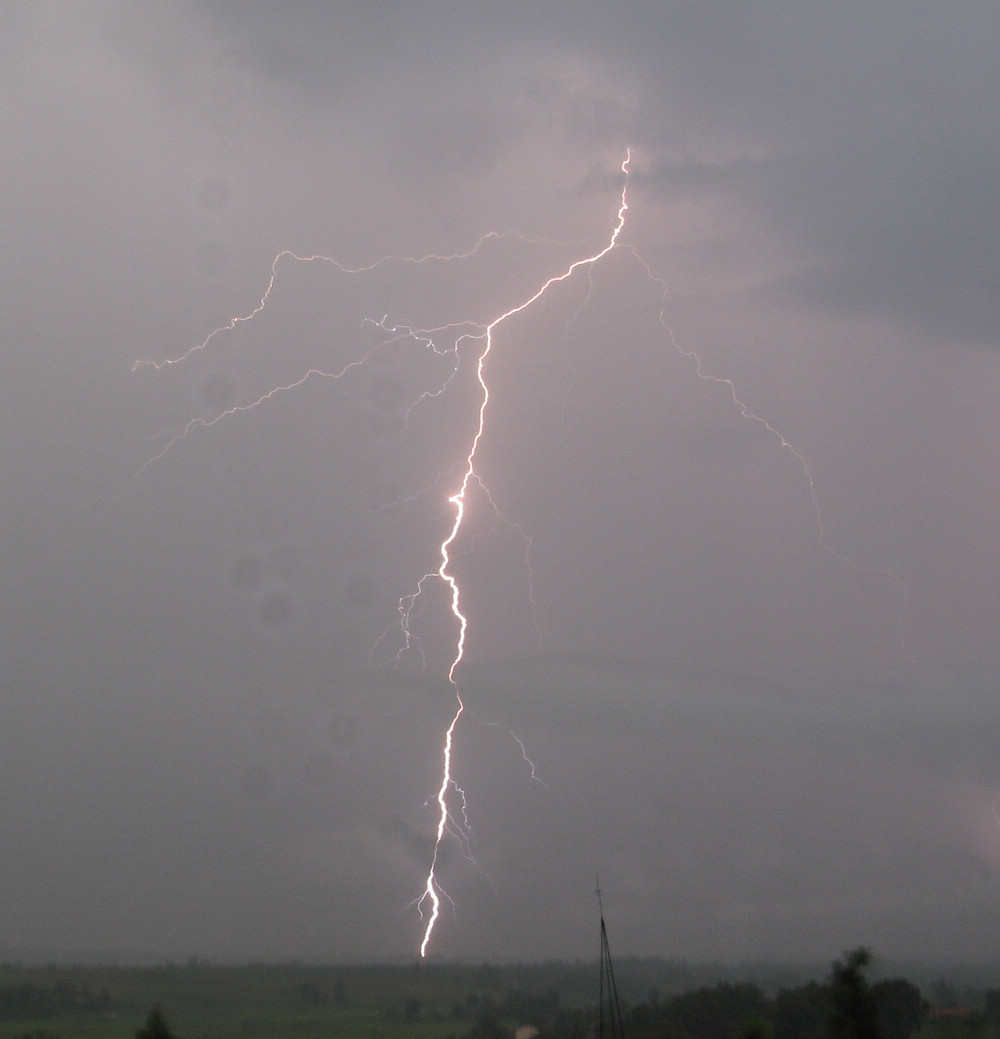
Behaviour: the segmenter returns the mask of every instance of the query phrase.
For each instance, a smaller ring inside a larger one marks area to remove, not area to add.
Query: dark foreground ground
[[[174,1039],[327,1039],[512,1039],[532,1039],[532,1027],[540,1030],[538,1039],[592,1039],[597,1029],[598,975],[595,964],[343,966],[281,965],[213,966],[193,959],[185,964],[139,967],[6,964],[0,967],[0,1039],[132,1039],[146,1022],[153,1005],[160,1006]],[[738,1039],[754,1021],[768,1039],[827,1039],[823,1011],[809,1015],[809,1002],[819,1000],[826,967],[700,967],[663,961],[627,959],[614,967],[619,991],[636,1039]],[[930,969],[908,973],[926,1001],[921,1024],[906,1034],[924,1039],[1000,1039],[1000,969],[944,976]],[[798,1020],[760,1027],[760,1019],[782,1000],[802,1011]],[[669,1008],[684,1009],[689,1018],[683,1027],[675,1024]]]

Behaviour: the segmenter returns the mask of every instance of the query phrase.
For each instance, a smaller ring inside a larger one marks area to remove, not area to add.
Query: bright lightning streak
[[[331,266],[341,273],[349,275],[358,275],[372,272],[392,261],[403,264],[420,265],[430,261],[451,261],[467,259],[475,255],[487,241],[513,237],[528,243],[536,243],[547,240],[529,238],[514,229],[502,232],[491,232],[481,235],[473,247],[466,252],[447,255],[435,254],[398,257],[390,256],[382,257],[369,264],[354,268],[346,266],[335,259],[321,254],[301,256],[288,249],[280,251],[272,260],[269,280],[257,304],[246,314],[233,317],[225,324],[213,330],[205,339],[191,347],[179,356],[158,361],[149,358],[136,360],[132,367],[132,372],[148,366],[158,370],[171,366],[182,364],[193,355],[206,350],[215,338],[225,333],[234,331],[239,325],[251,322],[267,305],[275,286],[279,264],[286,259],[302,263],[322,263]],[[371,322],[388,331],[399,331],[395,329],[385,329],[384,319],[380,322]]]
[[[448,680],[454,689],[457,708],[445,733],[442,754],[441,784],[437,794],[438,816],[435,845],[423,893],[417,904],[422,911],[427,906],[427,920],[420,948],[421,957],[425,956],[440,913],[442,893],[436,873],[442,841],[447,830],[450,816],[446,794],[453,785],[452,760],[455,729],[465,708],[454,675],[464,657],[468,620],[461,607],[461,592],[457,581],[450,569],[452,548],[461,530],[466,513],[467,493],[471,482],[479,479],[475,469],[475,460],[484,431],[490,395],[484,372],[487,359],[492,349],[494,332],[503,322],[527,309],[544,295],[553,285],[568,280],[579,268],[590,268],[614,248],[623,229],[628,208],[628,178],[631,150],[627,149],[625,158],[620,167],[624,180],[616,224],[605,246],[597,253],[573,262],[564,272],[549,279],[531,296],[495,319],[486,327],[483,347],[477,359],[476,372],[481,394],[477,425],[466,460],[466,467],[462,477],[459,490],[447,499],[455,508],[454,523],[440,547],[440,565],[435,575],[450,589],[451,610],[458,623],[455,653],[448,672]]]
[[[339,379],[352,369],[363,366],[372,353],[383,344],[377,344],[362,357],[346,364],[338,371],[329,372],[318,369],[311,369],[295,381],[272,388],[257,399],[247,404],[232,406],[209,420],[197,418],[191,420],[178,431],[170,435],[164,447],[156,454],[143,463],[135,473],[130,482],[134,482],[151,466],[160,461],[181,441],[188,437],[197,428],[210,428],[222,421],[235,415],[256,409],[275,397],[297,389],[314,377],[326,379]],[[156,365],[152,362],[147,363],[160,368],[167,364],[179,363],[182,358],[177,361],[164,361]],[[148,362],[136,362],[133,371],[139,366]],[[188,357],[193,350],[182,356]],[[196,349],[204,348],[204,344]]]
[[[465,657],[469,620],[463,609],[462,592],[453,568],[456,544],[463,530],[474,486],[483,493],[496,518],[518,533],[523,543],[530,601],[536,630],[541,634],[530,555],[531,539],[519,524],[504,516],[476,469],[476,458],[485,432],[490,395],[485,369],[501,324],[528,309],[556,285],[586,270],[589,291],[572,320],[576,320],[591,298],[595,264],[617,247],[623,248],[639,263],[647,278],[661,289],[660,323],[676,353],[692,362],[696,378],[722,386],[743,419],[761,426],[795,461],[805,479],[820,547],[854,571],[882,575],[895,583],[902,602],[899,624],[901,643],[905,654],[906,587],[893,571],[859,564],[829,543],[816,484],[807,456],[766,419],[757,414],[742,400],[732,379],[707,372],[698,353],[680,345],[663,317],[667,286],[632,245],[620,242],[627,215],[631,149],[619,167],[623,178],[619,207],[612,231],[601,250],[574,261],[521,302],[484,325],[470,319],[428,330],[389,323],[388,317],[365,320],[387,336],[364,353],[335,370],[311,369],[294,381],[274,387],[254,401],[229,408],[211,419],[193,419],[167,439],[166,445],[134,474],[133,481],[197,429],[211,427],[225,419],[261,406],[277,396],[297,389],[312,378],[339,379],[366,364],[381,347],[406,340],[449,360],[450,370],[436,389],[422,391],[405,409],[406,419],[421,404],[445,394],[459,371],[461,343],[480,341],[475,368],[480,397],[477,418],[456,491],[445,499],[454,516],[438,551],[439,565],[419,579],[413,592],[400,598],[398,608],[402,644],[394,657],[398,661],[411,650],[423,655],[420,639],[410,630],[416,604],[430,583],[437,581],[446,587],[457,631],[447,676],[456,704],[442,738],[440,784],[429,802],[436,806],[433,852],[422,892],[413,902],[425,923],[419,953],[425,957],[445,900],[454,905],[437,877],[444,839],[455,838],[470,859],[470,831],[465,794],[454,777],[454,753],[457,728],[466,709],[456,676]],[[485,233],[469,251],[448,256],[386,257],[354,269],[325,256],[301,256],[285,249],[272,260],[269,280],[257,304],[243,316],[236,316],[180,356],[162,361],[138,360],[132,370],[151,367],[157,370],[182,363],[207,348],[214,339],[254,319],[269,303],[281,262],[326,263],[345,275],[361,275],[391,262],[406,264],[467,259],[477,253],[487,241],[513,236],[524,242],[542,241],[511,231]],[[441,485],[457,467],[445,471],[416,494],[378,507],[391,508],[409,502]],[[535,780],[535,768],[521,740],[511,731]],[[450,346],[437,345],[443,334],[449,332]],[[393,625],[376,640],[371,655],[391,630]],[[1000,824],[1000,798],[993,810]]]

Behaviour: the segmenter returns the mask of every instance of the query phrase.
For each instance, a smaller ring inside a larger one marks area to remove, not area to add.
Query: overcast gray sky
[[[616,248],[495,329],[485,372],[491,395],[475,466],[504,520],[474,483],[453,557],[468,626],[453,769],[466,794],[471,835],[442,845],[437,874],[449,894],[429,952],[486,959],[596,956],[594,881],[599,874],[617,951],[703,959],[830,957],[862,941],[884,955],[995,957],[1000,926],[1000,766],[997,737],[1000,318],[1000,10],[984,3],[363,3],[6,4],[0,10],[4,360],[2,396],[0,802],[3,950],[254,958],[415,956],[423,926],[415,908],[431,860],[442,737],[456,706],[446,678],[456,633],[443,587],[430,580],[410,617],[421,647],[400,656],[399,603],[439,561],[481,402],[474,369],[484,327],[610,239],[631,146],[629,206]]]

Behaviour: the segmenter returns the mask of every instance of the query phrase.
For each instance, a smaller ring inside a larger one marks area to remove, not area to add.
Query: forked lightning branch
[[[446,676],[454,697],[454,707],[440,743],[439,784],[428,802],[434,809],[433,847],[422,887],[412,903],[423,920],[419,954],[426,957],[445,902],[450,901],[438,877],[443,843],[454,839],[467,849],[469,841],[465,796],[454,773],[454,752],[465,707],[459,680],[470,626],[476,620],[466,615],[462,589],[453,567],[453,553],[467,516],[470,490],[479,488],[494,511],[497,505],[477,470],[477,455],[487,431],[486,419],[491,400],[488,368],[491,352],[500,348],[504,322],[536,304],[553,286],[595,268],[613,249],[627,249],[637,262],[642,276],[657,285],[664,300],[667,287],[633,247],[621,241],[629,211],[631,149],[620,164],[621,188],[616,207],[611,209],[610,229],[600,249],[576,259],[540,283],[532,293],[485,325],[471,320],[429,330],[386,324],[386,318],[370,318],[370,323],[385,332],[391,342],[403,336],[451,361],[452,368],[437,389],[410,401],[407,414],[421,401],[447,392],[460,365],[459,343],[474,343],[475,384],[478,392],[478,412],[449,490],[443,476],[422,493],[440,493],[452,519],[438,550],[438,565],[400,597],[398,625],[402,641],[398,657],[418,647],[420,641],[409,628],[415,605],[432,583],[443,587],[456,632]],[[818,545],[851,568],[881,574],[896,585],[900,603],[900,636],[902,640],[906,600],[905,588],[892,571],[858,564],[827,542],[814,478],[804,454],[766,420],[754,414],[740,398],[731,379],[706,372],[696,353],[678,345],[660,311],[660,322],[669,347],[690,361],[693,376],[722,385],[742,417],[765,428],[779,448],[790,454],[803,479],[814,516]],[[133,480],[198,430],[207,429],[234,416],[264,406],[275,397],[295,391],[312,379],[342,379],[371,360],[384,341],[332,371],[313,367],[286,383],[273,387],[255,400],[230,407],[211,419],[194,418],[168,439],[164,447],[140,467]],[[137,361],[133,370],[148,367],[158,369],[183,363],[210,347],[214,341],[252,320],[268,306],[282,261],[325,262],[347,277],[368,273],[398,257],[385,257],[364,267],[350,268],[326,256],[299,256],[286,250],[275,256],[265,290],[254,307],[244,315],[235,317],[182,354],[170,359]],[[448,257],[433,255],[403,258],[403,262],[418,264],[433,260],[462,260],[474,256],[488,239],[501,237],[493,232],[483,235],[469,252]]]

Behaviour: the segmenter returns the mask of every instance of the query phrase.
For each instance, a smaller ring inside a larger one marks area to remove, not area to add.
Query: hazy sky
[[[0,8],[4,363],[2,397],[0,794],[2,951],[355,959],[415,955],[423,927],[415,908],[431,858],[442,736],[456,705],[446,679],[456,634],[443,587],[431,579],[410,615],[415,647],[400,657],[399,603],[439,561],[481,400],[474,372],[485,326],[610,241],[630,146],[629,208],[616,248],[495,328],[485,371],[491,395],[476,467],[500,514],[475,482],[452,558],[470,627],[457,680],[468,708],[455,730],[454,774],[466,792],[471,837],[443,845],[438,874],[450,894],[430,954],[491,959],[597,955],[595,877],[599,874],[616,952],[705,959],[828,957],[865,942],[884,955],[996,956],[1000,919],[1000,759],[998,755],[1000,431],[1000,9],[985,3],[364,3],[7,4]]]

